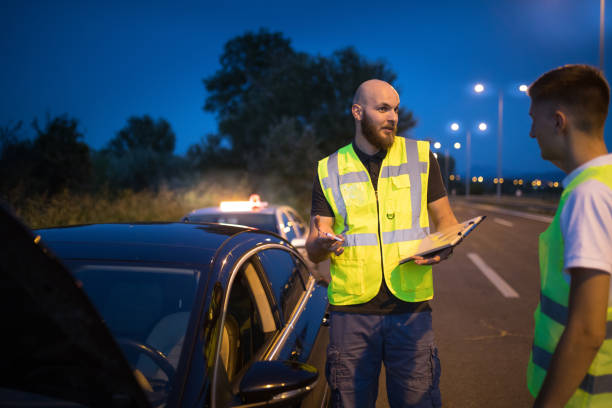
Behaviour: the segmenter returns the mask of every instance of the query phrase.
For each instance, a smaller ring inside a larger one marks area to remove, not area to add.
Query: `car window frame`
[[[246,252],[236,261],[232,267],[225,292],[220,318],[217,323],[221,334],[227,316],[229,296],[235,280],[244,264],[250,261],[259,252],[269,249],[280,249],[293,254],[294,261],[302,262],[308,272],[308,281],[305,285],[306,287],[290,316],[282,322],[277,321],[277,331],[262,348],[263,353],[257,353],[252,361],[271,361],[277,359],[280,352],[286,344],[296,322],[302,314],[310,297],[316,286],[316,280],[307,264],[295,248],[282,244],[268,243],[258,246]],[[221,335],[216,340],[215,353],[212,374],[210,402],[212,407],[216,407],[220,370],[222,364],[220,354],[222,339]],[[268,278],[258,258],[256,262],[252,262],[256,267],[260,280],[266,289],[268,296],[272,295],[268,302],[274,302],[273,306],[278,307],[269,287]]]
[[[275,282],[277,280],[270,277],[277,274],[269,273],[266,267],[272,260],[270,255],[265,253],[275,249],[267,249],[258,253],[257,257],[262,267],[264,275],[265,274],[270,286],[270,293],[276,302],[278,311],[282,325],[284,325],[293,311],[297,306],[303,292],[306,291],[308,279],[304,279],[303,274],[298,271],[296,276],[299,280],[300,290],[301,288],[300,296],[295,303],[288,314],[286,315],[284,310],[285,306],[282,296],[277,297],[277,295],[273,289],[274,285],[281,282]],[[291,262],[293,262],[295,268],[295,256],[289,251],[285,251]],[[290,277],[288,279],[283,281],[282,280],[282,285],[286,285],[289,281]],[[262,254],[266,254],[266,256],[262,256]]]

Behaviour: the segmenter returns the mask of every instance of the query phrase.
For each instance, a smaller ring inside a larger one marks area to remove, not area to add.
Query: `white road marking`
[[[474,253],[468,253],[467,256],[483,274],[501,293],[504,297],[509,298],[518,298],[519,294],[501,277],[490,267],[488,266],[478,254]]]
[[[498,207],[492,205],[472,203],[470,205],[471,207],[502,214],[514,216],[546,223],[552,223],[553,217],[536,214],[534,214],[518,211],[511,210]]]
[[[497,218],[494,218],[494,222],[495,222],[504,226],[509,227],[513,227],[513,223],[509,221],[499,218],[495,217]]]

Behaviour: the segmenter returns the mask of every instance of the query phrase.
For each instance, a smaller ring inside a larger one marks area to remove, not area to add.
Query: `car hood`
[[[148,407],[149,403],[143,391],[138,384],[127,361],[96,310],[71,274],[53,254],[39,242],[28,228],[13,215],[10,210],[0,203],[0,221],[2,236],[0,252],[0,313],[2,324],[1,349],[4,353],[0,365],[0,398],[8,398],[6,390],[13,390],[46,396],[94,407]],[[8,401],[0,399],[0,405]]]

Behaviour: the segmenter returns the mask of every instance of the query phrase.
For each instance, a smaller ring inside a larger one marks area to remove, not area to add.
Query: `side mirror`
[[[304,238],[295,238],[291,240],[291,245],[298,249],[302,249],[305,248],[306,243],[306,239]]]
[[[314,387],[319,376],[316,368],[306,364],[294,361],[258,361],[252,364],[241,380],[238,395],[242,403],[250,407],[267,406],[290,406],[302,400]]]

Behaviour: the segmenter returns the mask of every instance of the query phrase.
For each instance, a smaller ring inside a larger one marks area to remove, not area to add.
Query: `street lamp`
[[[469,197],[470,191],[470,181],[471,159],[471,131],[467,129],[466,134],[466,174],[465,181],[466,197]],[[451,131],[457,132],[460,128],[457,122],[451,123]],[[485,122],[479,122],[478,129],[482,131],[486,130],[487,126]],[[457,149],[461,148],[461,143],[457,142],[453,145]]]
[[[498,180],[503,180],[502,175],[502,150],[503,128],[503,91],[500,87],[498,95],[498,130],[497,134],[498,138],[497,161],[497,176]],[[480,93],[484,92],[485,88],[481,83],[477,83],[474,87],[475,92]],[[496,195],[498,198],[501,197],[501,183],[496,183]],[[521,84],[518,88],[519,92],[526,93],[528,89],[527,85]],[[486,124],[484,124],[484,129],[481,128],[482,123],[478,128],[483,131],[486,130]]]

